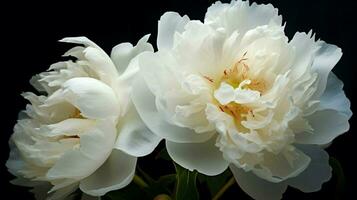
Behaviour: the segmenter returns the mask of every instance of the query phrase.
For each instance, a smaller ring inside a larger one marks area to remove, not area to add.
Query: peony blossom
[[[79,187],[88,196],[100,196],[109,191],[119,189],[130,183],[134,175],[138,156],[143,156],[150,153],[159,142],[159,138],[151,133],[142,122],[131,102],[130,96],[132,79],[138,73],[138,68],[130,63],[138,62],[135,57],[139,54],[146,51],[153,51],[152,46],[147,42],[149,34],[140,40],[137,45],[133,46],[129,43],[123,43],[114,47],[110,57],[97,45],[85,37],[64,38],[61,42],[74,43],[84,45],[74,47],[64,54],[64,56],[73,56],[77,60],[54,63],[48,71],[35,76],[31,81],[34,86],[42,95],[37,95],[30,92],[23,93],[24,98],[30,101],[25,111],[21,112],[10,141],[11,152],[7,164],[8,170],[18,178],[12,182],[21,185],[34,187],[37,199],[62,199],[67,197]],[[48,192],[50,195],[44,195],[40,191]]]
[[[323,149],[335,138],[349,129],[348,121],[352,114],[349,101],[343,92],[343,84],[331,71],[342,56],[341,48],[316,39],[312,33],[296,33],[291,40],[285,35],[281,17],[272,5],[263,5],[237,0],[227,4],[218,2],[209,7],[203,22],[172,12],[165,13],[158,22],[157,52],[146,52],[140,55],[137,62],[142,73],[133,82],[133,102],[146,125],[157,135],[165,139],[168,152],[174,161],[186,168],[208,175],[218,175],[229,167],[240,187],[249,195],[255,199],[280,199],[288,185],[304,192],[318,191],[323,183],[331,178],[331,169],[328,162],[329,156]]]

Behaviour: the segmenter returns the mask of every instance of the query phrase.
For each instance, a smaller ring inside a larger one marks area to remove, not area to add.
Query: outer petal
[[[231,164],[230,168],[235,178],[241,189],[247,193],[250,196],[256,200],[278,200],[282,198],[282,195],[285,191],[287,187],[287,184],[283,182],[279,183],[272,183],[258,177],[250,172],[247,172],[232,165]]]
[[[320,49],[316,52],[315,58],[312,65],[312,69],[318,73],[318,80],[317,89],[313,97],[317,97],[316,98],[320,97],[325,90],[329,74],[334,66],[335,66],[342,56],[342,50],[338,47],[337,46],[320,41],[319,44],[321,45]]]
[[[104,121],[98,121],[96,126],[95,126],[80,136],[80,147],[77,149],[70,150],[65,153],[47,173],[47,178],[50,180],[66,179],[67,178],[80,180],[81,179],[88,176],[97,170],[105,161],[109,156],[111,152],[115,142],[116,134],[115,124],[109,120]]]
[[[313,133],[305,132],[296,134],[296,142],[304,144],[317,144],[321,145],[326,144],[330,142],[335,138],[345,132],[349,130],[349,125],[348,121],[349,117],[344,114],[335,110],[327,109],[326,110],[318,111],[307,117],[306,117],[313,130]]]
[[[186,128],[181,128],[177,126],[169,124],[158,112],[155,105],[155,98],[149,89],[146,84],[144,84],[141,77],[138,77],[133,84],[132,99],[135,106],[141,118],[151,131],[160,137],[162,137],[170,141],[179,143],[186,142],[202,142],[207,140],[211,137],[213,133],[197,134],[193,130]]]
[[[136,157],[148,155],[154,150],[161,140],[161,138],[152,133],[146,126],[142,120],[133,106],[131,108],[127,114],[119,122],[119,132],[118,137],[116,143],[116,148]]]
[[[185,168],[191,170],[195,170],[206,175],[212,176],[217,175],[225,171],[230,163],[224,160],[222,153],[219,148],[215,146],[216,138],[212,137],[211,139],[205,142],[201,143],[177,143],[166,141],[166,147],[169,154],[174,161]]]
[[[350,102],[348,98],[346,96],[343,90],[343,82],[340,80],[338,78],[333,72],[331,72],[328,77],[326,89],[325,91],[320,98],[320,105],[319,110],[330,109],[332,109],[340,112],[344,114],[349,118],[353,115],[352,114],[350,107]]]
[[[165,12],[161,17],[158,23],[158,30],[157,45],[159,50],[166,49],[171,49],[173,46],[174,35],[176,31],[180,33],[185,30],[184,29],[185,25],[190,21],[189,17],[185,15],[186,16],[181,17],[178,13],[174,12]]]
[[[288,148],[282,152],[278,155],[265,153],[264,160],[261,164],[263,169],[254,169],[254,173],[262,178],[272,182],[280,182],[292,177],[296,176],[306,169],[309,164],[311,160],[308,156],[299,150],[294,147]]]
[[[296,177],[287,180],[286,183],[304,192],[314,192],[320,190],[323,183],[327,181],[331,178],[331,173],[332,169],[329,165],[329,157],[327,153],[319,147],[315,145],[298,145],[299,150],[300,149],[311,158],[311,162],[306,170],[304,171]]]
[[[102,82],[92,78],[84,77],[78,78],[73,78],[65,82],[62,89],[59,90],[49,97],[46,102],[49,105],[58,103],[64,99],[66,100],[75,106],[81,111],[81,115],[87,118],[93,119],[116,118],[119,114],[120,110],[118,101],[116,95],[112,89],[112,88]]]
[[[113,61],[119,73],[122,74],[127,68],[132,59],[139,54],[145,51],[149,51],[153,52],[154,51],[152,46],[148,41],[150,34],[146,35],[140,39],[135,47],[130,43],[121,43],[114,47],[111,52],[111,58]]]
[[[110,191],[119,189],[124,187],[130,183],[135,173],[135,169],[137,158],[129,155],[119,150],[113,150],[111,154],[104,164],[91,175],[80,182],[80,189],[84,192],[90,195],[95,196],[101,196]]]

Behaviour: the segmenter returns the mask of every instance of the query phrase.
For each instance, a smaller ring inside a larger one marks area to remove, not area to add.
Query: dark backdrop
[[[13,2],[9,5],[2,5],[1,28],[1,55],[0,66],[1,78],[0,93],[1,102],[0,106],[1,128],[1,195],[0,199],[32,199],[31,195],[23,188],[11,185],[7,182],[13,178],[7,171],[4,165],[8,157],[9,150],[7,142],[17,118],[17,113],[24,108],[26,103],[19,94],[24,91],[32,90],[28,81],[31,76],[47,69],[50,64],[56,62],[69,46],[65,44],[61,44],[56,41],[67,36],[87,36],[109,53],[112,47],[121,42],[130,42],[134,43],[145,34],[152,33],[151,42],[156,36],[157,21],[165,11],[176,11],[180,13],[189,15],[191,19],[203,19],[207,8],[213,1],[207,0],[195,0],[133,1],[125,2],[117,0],[115,4],[102,1],[76,3],[63,1],[59,2],[37,3],[31,0],[29,3]],[[356,37],[357,33],[355,29],[356,12],[357,8],[353,1],[319,0],[255,0],[259,3],[271,3],[278,8],[287,24],[286,30],[290,39],[297,30],[306,32],[312,29],[317,33],[317,37],[341,47],[344,53],[343,57],[333,71],[345,82],[345,90],[352,103],[352,109],[356,99],[353,95],[356,85],[354,81],[357,56],[355,55]],[[354,117],[350,122],[351,128],[349,132],[337,138],[328,149],[329,154],[338,159],[343,167],[346,178],[346,184],[345,199],[351,199],[355,186],[354,171],[357,167],[354,163],[356,156],[356,136],[352,133],[356,130]],[[288,199],[333,199],[334,195],[336,180],[332,179],[329,183],[325,184],[320,192],[306,194],[289,188],[284,197]],[[224,199],[249,199],[235,185],[225,194]]]

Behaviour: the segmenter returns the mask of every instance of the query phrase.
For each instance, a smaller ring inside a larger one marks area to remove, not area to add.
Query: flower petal
[[[261,169],[253,169],[253,173],[260,177],[265,179],[271,182],[280,182],[292,177],[295,177],[307,168],[311,160],[308,156],[298,149],[294,147],[290,146],[283,151],[277,155],[270,153],[264,153],[264,159],[261,163]]]
[[[112,49],[111,54],[111,58],[113,61],[120,75],[121,74],[127,69],[127,68],[132,59],[138,55],[139,54],[145,51],[149,51],[153,52],[154,51],[152,46],[148,41],[150,34],[143,36],[134,47],[131,43],[121,43],[117,45]]]
[[[312,66],[312,70],[316,71],[318,74],[318,80],[317,89],[313,97],[319,97],[322,95],[326,88],[326,84],[328,79],[329,74],[334,66],[336,65],[342,56],[342,50],[338,47],[337,46],[320,41],[321,48],[320,46],[320,48],[316,53]]]
[[[233,165],[230,165],[230,168],[238,184],[242,190],[248,194],[248,195],[257,200],[278,200],[282,198],[282,195],[285,191],[287,187],[287,184],[282,182],[280,183],[273,183],[260,178],[254,174],[250,172],[246,172],[243,170],[238,168]]]
[[[308,132],[299,133],[295,135],[296,141],[297,143],[306,144],[317,144],[321,145],[326,144],[332,141],[333,139],[349,130],[349,123],[348,121],[349,117],[344,114],[335,110],[327,109],[325,110],[317,111],[306,118],[314,131],[312,133]]]
[[[174,161],[185,168],[189,170],[196,170],[201,173],[207,175],[212,176],[217,175],[225,171],[230,163],[224,160],[222,153],[216,145],[215,147],[216,137],[212,137],[212,138],[205,142],[201,143],[178,143],[166,141],[166,147],[169,154]]]
[[[87,46],[95,47],[96,48],[100,48],[100,47],[86,37],[82,36],[78,37],[67,37],[60,40],[58,41],[62,42],[69,43],[81,44]]]
[[[78,56],[79,62],[85,62],[93,71],[97,73],[101,80],[109,84],[118,76],[118,73],[113,62],[103,49],[102,49],[92,41],[85,37],[68,37],[59,41],[61,42],[74,43],[78,44],[82,44],[87,48],[74,48],[69,51],[64,55],[74,55],[81,54]]]
[[[142,78],[138,77],[133,83],[132,98],[134,104],[141,118],[151,131],[160,137],[162,137],[170,141],[182,143],[183,142],[202,142],[207,140],[211,137],[213,133],[196,134],[193,130],[187,128],[183,128],[170,124],[158,113],[155,102],[155,96],[151,92],[146,84],[143,84]]]
[[[282,25],[282,17],[278,13],[278,9],[275,8],[270,4],[265,5],[253,3],[252,5],[249,5],[249,1],[233,1],[232,0],[230,4],[218,2],[209,7],[204,20],[205,24],[209,24],[216,28],[224,28],[229,35],[236,30],[239,30],[239,34],[244,35],[247,31],[256,27],[273,23],[277,25]]]
[[[92,78],[84,77],[78,78],[73,78],[65,82],[62,89],[59,90],[49,97],[46,102],[50,105],[58,102],[59,101],[63,101],[63,98],[72,104],[80,110],[82,116],[93,119],[116,118],[119,114],[120,110],[118,101],[116,95],[112,89],[112,88],[100,81]]]
[[[189,17],[185,15],[185,16],[181,17],[178,13],[174,12],[165,12],[161,17],[158,23],[158,30],[157,45],[159,50],[166,49],[170,49],[173,47],[173,43],[175,32],[179,32],[179,33],[183,31],[185,26],[189,21]]]
[[[333,72],[331,72],[328,77],[326,89],[320,98],[320,103],[319,110],[330,109],[332,109],[340,112],[344,114],[349,118],[353,115],[352,114],[350,107],[350,102],[348,98],[346,96],[343,90],[343,82],[340,80],[338,78]]]
[[[151,153],[156,147],[162,139],[154,134],[149,130],[141,119],[134,107],[135,106],[131,106],[131,108],[127,114],[119,122],[119,126],[118,131],[119,129],[118,137],[116,143],[115,148],[121,150],[130,155],[138,157],[147,155]]]
[[[331,178],[331,172],[332,170],[329,164],[329,157],[327,153],[319,147],[315,145],[298,145],[297,147],[310,157],[311,161],[307,169],[306,169],[300,174],[296,177],[287,180],[286,183],[304,192],[314,192],[320,190],[323,183],[327,181]]]
[[[95,196],[101,196],[110,191],[119,189],[124,187],[130,183],[135,173],[135,169],[137,158],[129,155],[119,150],[114,149],[104,164],[91,175],[80,182],[80,189],[84,192],[90,195]]]
[[[96,125],[80,136],[80,147],[77,149],[70,150],[65,153],[48,172],[46,176],[50,180],[54,180],[70,178],[79,180],[91,174],[97,170],[105,161],[109,156],[111,152],[115,142],[116,134],[115,124],[109,120],[103,121],[98,121]]]
[[[71,136],[78,135],[82,133],[95,124],[94,120],[75,118],[70,118],[55,124],[45,125],[40,128],[45,130],[40,133],[45,133],[47,137],[62,136],[60,135]]]

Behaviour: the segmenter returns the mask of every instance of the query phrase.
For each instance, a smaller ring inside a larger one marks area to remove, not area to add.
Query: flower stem
[[[134,183],[143,188],[147,188],[148,186],[148,184],[139,176],[135,174],[133,180]]]
[[[212,199],[213,200],[217,200],[224,194],[227,189],[235,183],[235,178],[233,177],[231,177],[227,183],[220,189]]]

